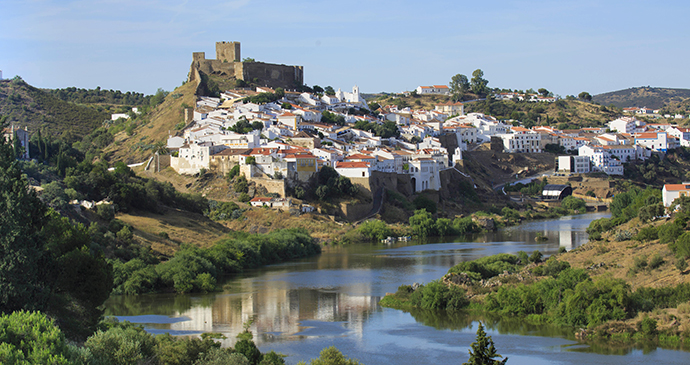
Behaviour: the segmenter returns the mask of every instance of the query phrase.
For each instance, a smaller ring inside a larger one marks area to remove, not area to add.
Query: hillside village
[[[561,130],[548,126],[523,127],[517,120],[502,120],[480,113],[464,113],[464,104],[459,102],[438,103],[433,110],[399,108],[394,105],[383,105],[372,111],[355,85],[350,93],[339,90],[328,93],[293,92],[263,87],[236,89],[222,92],[220,97],[199,97],[193,111],[187,113],[186,125],[181,132],[168,138],[167,147],[172,151],[171,166],[177,173],[194,175],[206,170],[226,174],[237,164],[247,179],[284,198],[290,188],[305,183],[324,166],[330,166],[341,175],[358,182],[369,179],[375,172],[409,176],[414,192],[441,189],[440,172],[462,163],[464,151],[473,150],[486,143],[496,152],[523,153],[561,152],[556,164],[559,172],[584,174],[601,171],[609,175],[623,175],[623,163],[648,158],[655,153],[663,154],[668,150],[681,146],[690,146],[690,130],[670,124],[649,124],[632,116],[624,116],[608,122],[608,127]],[[417,88],[424,93],[443,94],[447,92],[441,85]],[[252,97],[271,95],[276,100],[263,103],[252,102]],[[386,127],[391,133],[387,136],[375,135],[373,126]],[[526,96],[532,102],[553,102],[555,98]],[[236,133],[240,125],[252,130],[245,133]]]

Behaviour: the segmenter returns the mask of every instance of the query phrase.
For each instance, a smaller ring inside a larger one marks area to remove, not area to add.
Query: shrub
[[[229,172],[228,172],[226,177],[228,181],[232,180],[234,177],[238,176],[240,171],[240,166],[238,165],[236,165],[232,167]]]
[[[650,270],[653,270],[659,267],[664,263],[664,259],[658,253],[654,255],[649,262],[649,266]]]
[[[103,221],[109,222],[113,220],[115,216],[115,213],[113,208],[111,204],[101,204],[96,206],[96,213],[100,219],[105,220]]]
[[[568,197],[564,198],[561,204],[562,207],[569,210],[581,212],[584,212],[586,205],[585,201],[583,199],[577,198],[573,196],[566,196]]]
[[[634,238],[636,240],[643,242],[658,239],[658,231],[657,227],[651,226],[647,226],[640,229],[640,230]]]
[[[156,343],[154,338],[144,330],[142,326],[125,323],[117,323],[106,331],[99,330],[86,341],[85,346],[92,353],[95,358],[104,363],[122,365],[152,362],[155,356],[155,351]]]
[[[385,222],[378,220],[370,220],[362,223],[357,229],[359,232],[371,240],[380,240],[384,239],[392,234],[392,230],[387,226]]]
[[[534,263],[538,263],[542,261],[543,255],[540,251],[536,250],[530,255],[529,260],[529,261]]]
[[[11,364],[69,364],[68,346],[63,333],[45,314],[38,312],[17,311],[10,314],[3,314],[0,318],[0,351],[0,362]]]
[[[688,265],[686,259],[682,258],[677,258],[675,262],[675,266],[679,271],[683,272],[687,269]]]
[[[660,240],[660,243],[664,244],[668,244],[672,243],[683,233],[683,229],[677,225],[673,223],[667,223],[658,227],[658,236]]]
[[[646,335],[650,336],[656,334],[657,332],[657,322],[653,318],[647,317],[645,316],[639,324],[639,330]]]
[[[634,258],[633,266],[633,270],[636,272],[641,270],[647,267],[648,266],[647,257],[646,255],[642,255]]]
[[[424,195],[418,195],[413,201],[416,210],[424,209],[428,212],[434,215],[437,211],[437,207],[436,203]]]
[[[245,203],[250,201],[251,199],[251,197],[245,192],[244,192],[239,195],[238,200]]]

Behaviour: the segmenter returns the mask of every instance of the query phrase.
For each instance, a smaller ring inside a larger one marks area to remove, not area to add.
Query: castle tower
[[[216,42],[216,59],[222,62],[241,62],[240,46],[240,42],[227,42],[223,41],[221,42]]]

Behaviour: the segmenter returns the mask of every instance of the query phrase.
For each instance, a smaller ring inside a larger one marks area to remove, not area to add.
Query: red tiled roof
[[[368,162],[351,161],[347,161],[345,162],[336,162],[336,168],[368,168],[371,164]]]
[[[690,184],[666,184],[665,186],[664,184],[664,189],[667,191],[679,191],[690,190]]]
[[[251,198],[250,202],[270,202],[272,198],[266,197],[256,197],[252,199]]]

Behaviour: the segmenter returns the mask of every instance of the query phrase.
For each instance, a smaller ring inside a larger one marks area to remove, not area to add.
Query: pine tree
[[[471,350],[469,350],[470,357],[468,361],[462,365],[501,365],[506,363],[508,359],[507,357],[500,361],[493,358],[502,358],[502,356],[496,353],[494,343],[491,337],[486,335],[484,328],[481,322],[479,322],[479,326],[477,333],[476,341],[471,346]]]

